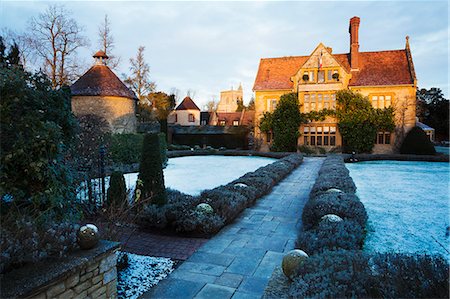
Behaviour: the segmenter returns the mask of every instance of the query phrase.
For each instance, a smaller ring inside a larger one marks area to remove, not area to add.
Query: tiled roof
[[[218,112],[216,113],[218,122],[220,123],[220,121],[225,121],[225,125],[228,126],[233,126],[233,122],[235,121],[239,121],[239,125],[251,125],[253,124],[254,116],[255,112],[250,110],[249,111],[237,112]]]
[[[411,76],[407,55],[405,50],[394,50],[390,51],[364,52],[359,52],[359,72],[353,72],[351,81],[350,81],[349,86],[365,86],[388,85],[394,85],[413,84],[414,80]]]
[[[405,50],[395,50],[391,51],[365,52],[359,52],[359,72],[353,72],[349,86],[362,86],[391,85],[412,84],[413,82],[407,56]],[[291,57],[271,58],[265,58],[261,59],[253,90],[262,90],[293,89],[293,84],[291,77],[295,75],[310,56],[289,56]],[[347,72],[350,72],[350,54],[331,54],[341,65]]]
[[[194,101],[188,96],[183,99],[183,100],[178,106],[176,109],[177,110],[200,110],[196,104],[195,105]]]
[[[124,97],[132,99],[137,99],[136,94],[127,87],[125,85],[106,65],[94,65],[70,87],[72,96],[115,96]]]
[[[256,79],[252,90],[288,89],[293,89],[293,84],[290,79],[294,75],[295,75],[300,68],[306,61],[308,58],[308,56],[289,56],[291,57],[271,58],[265,58],[261,59]]]

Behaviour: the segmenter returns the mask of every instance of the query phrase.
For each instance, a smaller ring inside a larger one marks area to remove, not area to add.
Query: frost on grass
[[[405,253],[416,253],[439,254],[449,258],[449,238],[446,234],[449,224],[448,212],[449,208],[449,164],[437,162],[372,161],[346,164],[357,187],[357,194],[365,206],[369,217],[368,226],[368,232],[365,242],[365,250],[383,252],[393,251]]]
[[[165,186],[171,189],[180,191],[180,192],[194,196],[200,195],[201,191],[208,189],[212,189],[221,185],[224,185],[247,173],[272,163],[277,159],[263,157],[205,156],[189,156],[185,157],[173,158],[169,159],[167,167],[163,170],[164,174]],[[127,190],[130,190],[130,194],[134,193],[136,181],[138,177],[138,173],[129,173],[124,175]],[[87,198],[87,192],[85,184],[82,184],[78,196],[81,198]],[[100,190],[100,180],[94,178],[91,183],[96,186],[93,191]],[[106,190],[109,186],[109,177],[105,177]]]
[[[173,271],[174,264],[172,260],[168,258],[154,257],[145,256],[127,253],[129,266],[118,272],[118,283],[117,287],[118,293],[118,298],[123,298],[132,299],[137,298],[147,291]]]

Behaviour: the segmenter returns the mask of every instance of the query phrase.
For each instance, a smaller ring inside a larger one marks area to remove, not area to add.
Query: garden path
[[[301,213],[324,158],[305,158],[303,163],[288,176],[273,188],[272,192],[257,201],[254,206],[246,209],[233,223],[229,225],[202,246],[167,278],[141,297],[142,298],[260,298],[275,267],[280,265],[284,253],[294,248],[296,237],[301,224]]]

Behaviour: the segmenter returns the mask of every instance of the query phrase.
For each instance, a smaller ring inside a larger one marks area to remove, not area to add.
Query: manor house
[[[387,153],[392,152],[403,136],[398,132],[406,132],[415,126],[415,107],[417,82],[409,44],[409,37],[406,37],[406,49],[366,52],[359,52],[359,32],[360,18],[356,16],[350,19],[349,31],[350,35],[350,53],[334,54],[331,48],[320,43],[310,55],[261,59],[253,89],[255,93],[255,135],[263,138],[265,150],[271,142],[271,135],[261,134],[258,128],[259,121],[265,112],[274,110],[281,96],[286,93],[297,92],[302,113],[327,109],[336,109],[336,91],[343,89],[351,89],[367,96],[375,108],[394,107],[395,111],[397,129],[393,132],[378,132],[373,153]],[[342,139],[337,126],[337,119],[328,116],[324,121],[315,121],[301,125],[298,144],[324,148],[328,150],[342,145]]]

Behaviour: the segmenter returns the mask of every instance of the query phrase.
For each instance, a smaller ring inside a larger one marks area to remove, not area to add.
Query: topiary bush
[[[292,284],[289,287],[289,296],[293,298],[448,298],[449,290],[448,278],[449,268],[449,263],[440,256],[412,255],[393,253],[366,253],[361,251],[345,250],[327,251],[309,257],[303,264]]]
[[[419,127],[415,125],[408,133],[401,144],[400,151],[401,154],[430,155],[436,154],[435,148],[424,131]]]
[[[362,227],[356,221],[343,219],[345,220],[335,222],[321,221],[317,227],[310,230],[307,230],[299,234],[297,241],[296,248],[299,248],[304,251],[309,255],[315,254],[325,250],[336,250],[340,249],[351,250],[357,250],[362,249],[365,235]]]
[[[164,169],[167,165],[168,161],[167,152],[167,147],[166,136],[164,133],[160,133],[158,134],[159,138],[160,150],[162,164]]]
[[[142,199],[149,199],[152,204],[164,205],[167,201],[167,197],[164,182],[164,178],[162,166],[160,147],[159,138],[158,134],[146,134],[143,141],[142,154],[138,178],[143,183],[140,190]]]
[[[305,204],[302,215],[302,221],[305,229],[309,229],[318,225],[324,215],[331,214],[337,215],[344,219],[353,220],[358,223],[360,227],[364,228],[368,218],[367,213],[364,206],[356,195],[345,193],[332,192],[328,193],[323,193],[311,199]]]
[[[123,205],[128,206],[127,199],[127,193],[124,175],[123,176],[123,172],[113,171],[110,177],[110,182],[109,187],[107,191],[107,205],[113,207],[118,207]]]

